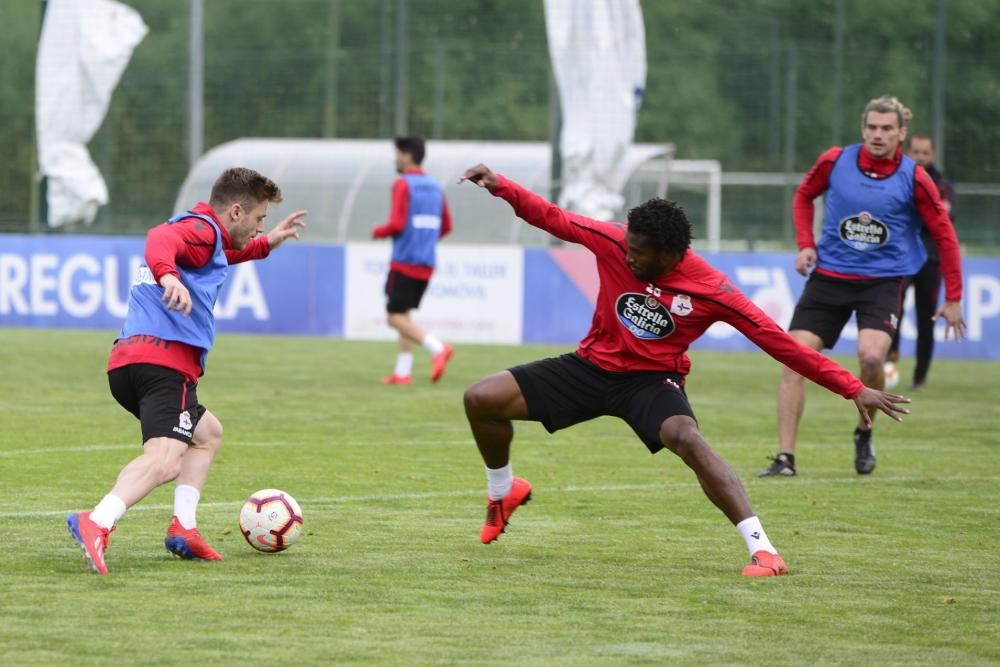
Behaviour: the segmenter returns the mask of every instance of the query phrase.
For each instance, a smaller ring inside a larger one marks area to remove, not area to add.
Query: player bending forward
[[[222,560],[221,556],[205,542],[196,527],[196,508],[211,465],[222,443],[222,424],[198,400],[196,388],[215,336],[214,306],[230,264],[263,258],[289,238],[298,238],[305,210],[290,214],[265,236],[262,229],[269,202],[281,202],[281,192],[274,182],[251,169],[231,168],[222,173],[213,186],[209,203],[200,202],[190,211],[178,215],[148,231],[144,262],[130,291],[127,317],[109,357],[108,376],[112,396],[141,422],[143,453],[122,469],[113,488],[93,510],[69,514],[67,521],[70,533],[82,549],[92,571],[106,575],[105,556],[109,535],[126,510],[159,486],[175,480],[174,513],[165,538],[165,547],[180,558],[199,560]]]
[[[689,249],[693,231],[681,207],[656,197],[629,211],[627,224],[597,221],[563,210],[480,164],[466,171],[463,177],[508,202],[520,218],[563,240],[582,244],[595,254],[600,283],[592,327],[575,352],[502,371],[472,385],[464,395],[465,410],[488,476],[488,504],[480,541],[490,544],[503,532],[513,512],[532,497],[530,482],[513,476],[509,456],[513,433],[512,420],[539,421],[550,433],[602,415],[616,416],[628,423],[652,454],[666,447],[692,468],[705,494],[740,531],[753,561],[741,571],[746,576],[786,575],[788,568],[769,540],[749,502],[741,482],[729,464],[711,448],[700,432],[683,387],[691,365],[685,350],[716,321],[727,322],[776,359],[824,387],[854,401],[863,419],[868,419],[868,408],[879,409],[898,421],[910,399],[869,388],[837,363],[795,341],[728,281],[727,277]]]

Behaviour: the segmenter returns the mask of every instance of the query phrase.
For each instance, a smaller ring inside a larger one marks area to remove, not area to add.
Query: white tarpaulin
[[[39,44],[36,74],[36,124],[40,175],[47,177],[48,224],[54,227],[81,221],[88,224],[94,220],[98,207],[107,203],[108,195],[106,184],[85,147],[103,121],[113,92],[134,50],[148,30],[138,13],[129,7],[113,0],[48,0]]]
[[[638,0],[545,0],[545,14],[549,49],[559,93],[562,113],[560,144],[562,160],[562,187],[559,205],[593,218],[607,220],[622,207],[621,189],[627,176],[621,168],[622,159],[632,141],[646,78],[645,42],[642,15]]]

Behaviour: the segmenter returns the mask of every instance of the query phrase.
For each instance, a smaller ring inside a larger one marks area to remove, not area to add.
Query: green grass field
[[[6,546],[0,571],[0,665],[358,664],[412,665],[757,664],[983,665],[1000,663],[1000,417],[1000,364],[936,360],[928,388],[914,397],[913,415],[900,425],[883,418],[876,423],[878,469],[865,479],[852,470],[854,405],[812,385],[801,435],[798,478],[759,480],[755,474],[775,450],[774,399],[780,367],[766,355],[696,352],[688,391],[706,437],[738,470],[772,540],[792,568],[788,577],[752,581],[738,575],[748,558],[740,535],[703,496],[689,471],[666,451],[652,458],[623,423],[607,417],[550,436],[533,422],[517,425],[513,453],[514,472],[534,483],[534,498],[495,545],[479,545],[486,479],[461,410],[463,389],[481,376],[568,348],[462,346],[439,386],[420,378],[412,387],[383,387],[376,381],[394,361],[394,345],[311,338],[221,336],[198,394],[226,426],[225,442],[202,497],[198,527],[226,559],[219,564],[174,560],[162,545],[172,506],[172,485],[161,487],[126,515],[111,538],[106,578],[90,574],[64,526],[67,511],[92,507],[139,448],[138,423],[111,399],[103,370],[112,333],[0,329],[0,488],[5,506],[0,523]],[[252,551],[237,532],[237,512],[248,493],[267,486],[287,490],[302,504],[306,526],[301,541],[287,552],[269,556]],[[414,373],[424,379],[430,366],[420,355]]]

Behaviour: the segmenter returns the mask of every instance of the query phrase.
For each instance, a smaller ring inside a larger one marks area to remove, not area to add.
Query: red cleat
[[[394,374],[387,377],[381,379],[381,383],[387,385],[411,385],[411,376],[402,376]]]
[[[222,560],[222,556],[206,543],[196,528],[190,529],[184,529],[175,515],[173,516],[164,543],[167,550],[179,557],[190,560]]]
[[[105,563],[105,553],[108,547],[109,534],[115,529],[106,529],[99,526],[90,519],[91,512],[70,513],[67,518],[67,526],[69,531],[81,548],[90,569],[98,574],[107,574],[108,570]]]
[[[487,544],[495,540],[503,533],[511,515],[520,506],[530,501],[532,492],[530,483],[526,480],[514,476],[511,491],[504,498],[497,500],[488,500],[486,520],[481,531],[481,543]]]
[[[443,375],[450,360],[455,352],[450,345],[445,344],[442,351],[432,357],[432,370],[430,378],[432,382],[437,382]]]
[[[789,571],[783,559],[780,555],[761,550],[754,553],[752,557],[752,563],[743,568],[742,573],[745,576],[754,577],[775,576],[788,574]]]

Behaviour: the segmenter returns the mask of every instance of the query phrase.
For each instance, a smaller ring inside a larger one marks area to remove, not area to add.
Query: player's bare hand
[[[817,260],[817,254],[815,248],[808,247],[801,249],[795,260],[795,269],[800,275],[807,276],[814,266]]]
[[[309,213],[304,210],[300,210],[291,214],[278,223],[267,235],[268,242],[272,250],[276,248],[290,238],[298,239],[300,236],[300,231],[307,224],[301,219]]]
[[[966,331],[966,324],[963,318],[960,302],[952,301],[946,301],[944,305],[939,309],[932,319],[936,322],[939,318],[944,317],[946,322],[944,336],[945,341],[949,339],[949,333],[953,332],[956,341],[960,341],[965,337]]]
[[[491,192],[495,189],[498,183],[497,175],[493,172],[485,165],[481,163],[468,169],[459,180],[458,183],[465,181],[469,181],[480,187],[485,188]]]
[[[909,410],[901,406],[912,402],[910,398],[874,389],[866,386],[854,400],[865,423],[870,427],[872,423],[868,410],[877,409],[883,412],[896,421],[902,421],[902,415],[910,414]]]
[[[171,274],[166,274],[160,280],[160,284],[164,289],[164,293],[162,299],[166,304],[168,310],[181,312],[183,316],[187,317],[190,313],[192,309],[192,301],[189,291],[177,277]]]

